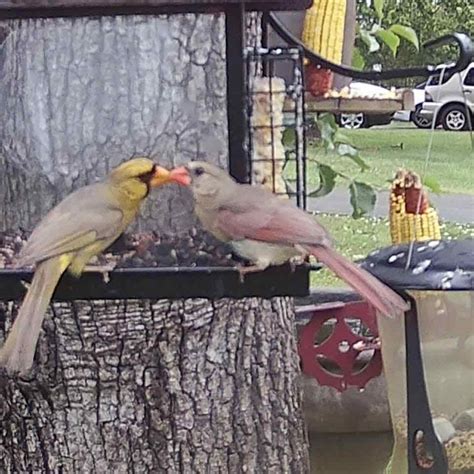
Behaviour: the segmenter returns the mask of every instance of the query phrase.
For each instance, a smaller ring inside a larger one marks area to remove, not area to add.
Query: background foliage
[[[369,29],[375,24],[379,22],[379,17],[375,7],[378,4],[383,3],[382,24],[390,25],[397,24],[410,26],[417,34],[420,45],[429,40],[453,32],[461,32],[472,35],[474,31],[474,4],[469,0],[391,0],[379,1],[357,0],[357,19],[360,26]],[[439,64],[456,57],[457,48],[453,46],[448,46],[431,50],[417,49],[414,44],[407,41],[401,41],[395,56],[389,47],[383,46],[378,50],[369,53],[369,49],[364,42],[359,41],[358,45],[367,68],[375,64],[382,64],[384,69],[412,66],[420,64]],[[421,81],[417,78],[404,81],[399,85],[412,85]]]

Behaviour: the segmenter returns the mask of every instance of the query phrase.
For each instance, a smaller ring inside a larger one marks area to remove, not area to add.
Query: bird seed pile
[[[155,232],[137,233],[125,233],[102,254],[90,261],[90,265],[107,265],[114,264],[117,268],[162,267],[169,267],[180,266],[184,267],[209,266],[213,267],[220,266],[235,266],[236,262],[229,247],[219,242],[208,234],[193,227],[187,234],[178,236],[162,235]],[[13,268],[20,252],[28,237],[28,233],[21,229],[11,232],[0,232],[0,269]]]

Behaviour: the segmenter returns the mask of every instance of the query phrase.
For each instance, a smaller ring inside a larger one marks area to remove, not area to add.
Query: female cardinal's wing
[[[235,240],[248,239],[291,245],[302,244],[331,246],[331,242],[327,231],[311,216],[288,201],[279,198],[263,189],[247,186],[240,186],[241,192],[225,202],[219,211],[216,224],[220,231],[230,236]]]

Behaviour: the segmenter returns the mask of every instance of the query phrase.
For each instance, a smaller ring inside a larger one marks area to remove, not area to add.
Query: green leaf
[[[289,148],[293,147],[295,142],[295,129],[292,127],[288,127],[283,131],[282,138],[282,142],[284,146],[284,147]]]
[[[359,34],[362,41],[366,44],[368,48],[370,53],[374,52],[380,49],[380,45],[379,44],[374,36],[370,34],[370,32],[366,30],[361,28]]]
[[[381,28],[377,31],[376,36],[388,46],[391,50],[394,57],[396,56],[399,44],[400,44],[400,38],[395,34],[391,31],[386,30]]]
[[[334,171],[332,167],[324,164],[318,164],[319,178],[320,181],[318,189],[310,193],[309,192],[309,197],[321,197],[326,195],[330,193],[334,189],[336,177],[338,176],[338,173]]]
[[[351,139],[346,135],[338,129],[335,134],[333,138],[334,143],[339,144],[346,144],[354,146],[353,145],[353,143]]]
[[[371,169],[371,168],[359,154],[352,156],[349,155],[349,158],[357,164],[362,172],[366,171]]]
[[[320,132],[322,140],[326,148],[330,150],[334,149],[334,145],[333,140],[338,128],[333,114],[325,113],[320,114],[316,120],[316,123]]]
[[[397,13],[395,9],[392,9],[388,11],[388,12],[385,16],[385,23],[387,24],[391,24],[392,22],[393,15]]]
[[[383,10],[384,0],[374,0],[374,7],[378,17],[380,21],[382,20],[383,16]]]
[[[371,26],[373,27],[369,30],[370,34],[375,35],[381,28],[381,26],[379,24],[375,23]]]
[[[370,169],[370,166],[361,158],[358,150],[352,146],[348,144],[339,144],[337,147],[337,151],[339,155],[346,156],[356,163],[359,167],[361,171],[365,171]]]
[[[389,31],[403,38],[413,44],[418,51],[419,49],[419,41],[416,32],[410,27],[398,24],[390,26]]]
[[[338,146],[337,151],[339,155],[348,156],[353,157],[351,156],[356,156],[359,154],[358,150],[349,144],[348,144],[343,143]]]
[[[434,177],[430,176],[425,176],[423,179],[423,185],[430,189],[431,192],[438,194],[442,193],[442,188],[439,182]]]
[[[372,186],[368,185],[368,184],[356,181],[354,181],[349,185],[350,195],[350,202],[352,206],[353,210],[352,217],[356,219],[361,217],[366,214],[370,214],[373,210],[375,205],[376,199],[376,194]]]
[[[359,48],[355,47],[353,48],[352,61],[352,67],[358,70],[363,70],[365,65],[365,61]]]
[[[317,120],[320,121],[326,122],[331,125],[333,129],[337,129],[337,125],[334,114],[326,112],[319,114]]]

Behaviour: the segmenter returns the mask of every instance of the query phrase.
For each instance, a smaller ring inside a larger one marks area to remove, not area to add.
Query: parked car
[[[342,113],[337,115],[336,116],[336,120],[341,127],[352,129],[367,128],[376,125],[385,125],[390,123],[393,117],[393,113],[370,114],[358,113]],[[363,82],[353,81],[349,87],[349,92],[354,95],[368,97],[381,96],[385,96],[391,91],[387,89],[373,84]]]
[[[412,89],[414,100],[415,110],[402,110],[395,113],[393,117],[394,120],[408,122],[412,122],[419,128],[425,129],[431,127],[432,120],[428,118],[421,115],[421,111],[423,107],[423,103],[425,99],[425,91],[426,81],[419,84]]]
[[[431,75],[428,80],[425,89],[425,100],[421,111],[421,115],[426,118],[431,120],[436,119],[436,126],[440,125],[446,130],[457,131],[466,130],[471,127],[474,119],[474,61],[467,68],[458,73],[446,73],[445,68],[451,65],[441,65],[436,68],[435,74]]]

